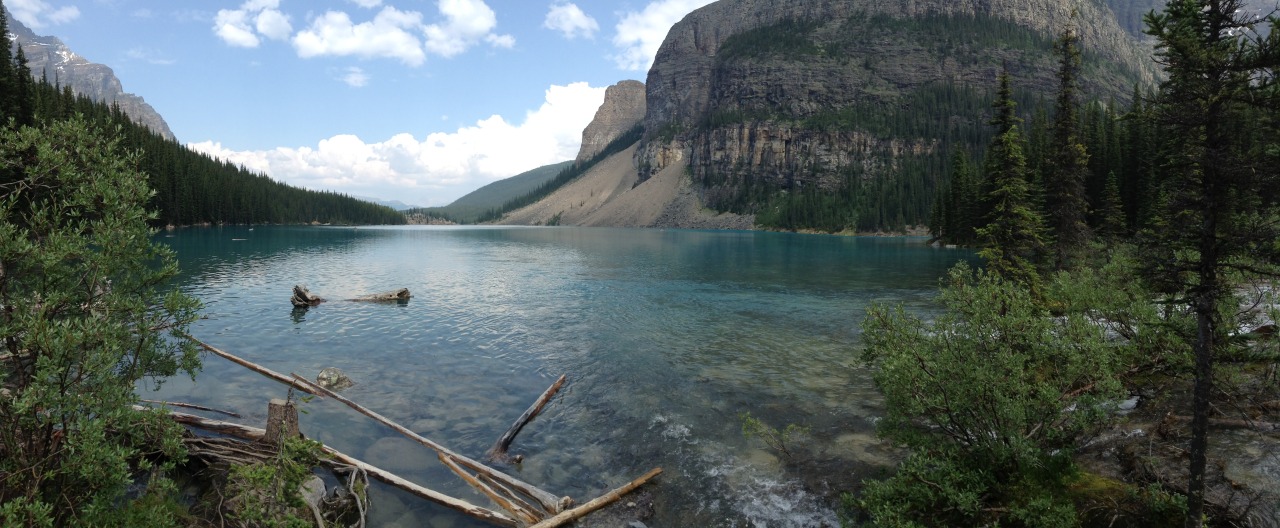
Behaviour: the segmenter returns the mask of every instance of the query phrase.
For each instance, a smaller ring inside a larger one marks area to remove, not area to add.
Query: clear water
[[[204,301],[206,318],[192,328],[200,339],[280,372],[313,377],[323,367],[338,366],[358,383],[344,394],[431,439],[477,459],[557,376],[567,374],[569,382],[556,399],[517,437],[511,452],[527,455],[521,466],[503,468],[554,493],[586,501],[659,465],[666,472],[646,490],[655,510],[648,526],[836,526],[835,496],[892,459],[893,453],[875,441],[871,423],[880,402],[857,358],[861,317],[869,301],[901,302],[916,310],[929,310],[938,279],[956,260],[972,258],[969,252],[930,248],[914,238],[865,238],[750,232],[560,228],[408,227],[395,228],[237,227],[176,230],[160,236],[177,251],[183,270],[180,287]],[[436,490],[488,506],[427,450],[335,402],[316,399],[304,405],[303,431],[313,438]],[[171,379],[156,397],[239,411],[252,426],[264,423],[267,399],[284,396],[287,389],[219,358],[209,355],[197,380]],[[472,520],[380,484],[373,490],[374,526],[482,526]],[[742,434],[740,414],[746,412],[778,428],[794,422],[812,428],[791,459]],[[404,286],[415,295],[408,304],[366,304],[340,300]],[[288,300],[295,283],[333,301],[307,310],[293,310]]]

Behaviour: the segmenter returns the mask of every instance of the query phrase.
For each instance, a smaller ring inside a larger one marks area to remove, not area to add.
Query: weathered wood
[[[537,501],[548,512],[557,513],[563,509],[562,500],[547,492],[457,453],[398,424],[340,395],[313,383],[294,372],[294,380],[309,385],[312,391],[334,399],[371,418],[387,426],[413,440],[437,452],[448,456],[461,465],[477,472],[487,474]]]
[[[654,468],[644,475],[620,487],[577,507],[561,512],[553,517],[543,520],[529,528],[554,528],[572,522],[613,502],[647,482],[661,473],[662,468]]]
[[[401,288],[396,290],[360,296],[350,300],[362,302],[404,302],[409,300],[412,296],[410,292],[407,288]]]
[[[522,462],[523,456],[512,457],[508,456],[508,451],[513,440],[526,424],[538,415],[546,404],[552,399],[566,381],[566,375],[561,375],[511,426],[486,453],[486,458],[491,461],[510,462]]]
[[[546,516],[535,513],[533,510],[528,510],[506,496],[507,490],[498,491],[487,484],[479,480],[477,476],[471,474],[442,453],[437,453],[440,462],[451,470],[466,482],[478,491],[488,497],[506,511],[525,523],[534,524]]]
[[[291,298],[291,303],[296,307],[304,307],[315,306],[326,301],[325,299],[310,293],[305,285],[295,285],[293,289],[293,294]]]
[[[306,384],[301,384],[288,377],[267,368],[211,346],[189,335],[185,336],[190,339],[202,348],[210,352],[281,383],[285,384],[312,395],[323,396],[310,389],[316,385],[310,383]]]
[[[240,414],[230,411],[222,410],[205,406],[187,403],[144,399],[139,399],[140,402],[166,406],[186,408],[218,413],[237,418],[242,418]]]
[[[379,480],[408,492],[419,497],[447,507],[459,512],[500,526],[513,527],[519,526],[518,522],[505,514],[474,505],[465,501],[448,496],[408,481],[394,474],[340,452],[330,447],[321,445],[321,449],[336,460],[364,471]],[[210,419],[183,413],[169,411],[170,418],[180,423],[257,442],[265,437],[266,431],[262,429]],[[137,405],[135,408],[146,409]]]
[[[265,431],[264,442],[270,445],[279,446],[286,439],[300,437],[297,408],[292,401],[281,399],[271,399],[268,406],[268,415]]]

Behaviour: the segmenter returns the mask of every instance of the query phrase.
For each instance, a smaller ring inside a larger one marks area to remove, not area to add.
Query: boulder
[[[315,306],[326,301],[325,299],[310,293],[305,285],[295,285],[293,289],[293,294],[291,298],[291,303],[296,307],[304,307]]]
[[[321,370],[316,379],[318,385],[330,390],[337,391],[353,386],[354,382],[339,369],[335,367],[328,367]]]

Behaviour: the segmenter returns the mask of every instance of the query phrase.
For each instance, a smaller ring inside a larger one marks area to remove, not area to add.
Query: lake
[[[183,269],[178,286],[205,303],[192,334],[206,342],[282,373],[312,377],[324,367],[339,367],[358,383],[343,394],[420,434],[477,459],[561,373],[569,378],[563,390],[516,438],[511,451],[527,456],[520,466],[498,466],[528,482],[583,503],[660,465],[665,473],[641,491],[640,506],[654,505],[647,526],[837,526],[835,496],[893,461],[894,453],[874,439],[873,423],[881,402],[858,358],[860,323],[869,302],[903,303],[911,310],[929,312],[943,271],[971,252],[927,247],[922,238],[874,238],[754,232],[536,227],[298,227],[185,228],[157,235],[176,250]],[[302,432],[331,446],[438,491],[492,507],[435,460],[435,454],[335,401],[315,399],[302,405]],[[172,378],[148,397],[208,405],[243,413],[242,423],[262,427],[268,399],[286,396],[286,387],[208,354],[198,379]],[[487,526],[376,482],[371,494],[373,526]],[[787,457],[742,433],[743,412],[779,429],[793,423],[811,428]],[[376,304],[341,300],[403,287],[415,296],[405,304]],[[288,299],[296,283],[331,301],[311,309],[294,310]]]

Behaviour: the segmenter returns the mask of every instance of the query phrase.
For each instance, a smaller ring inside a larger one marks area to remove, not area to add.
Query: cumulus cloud
[[[51,25],[57,25],[69,22],[79,17],[80,12],[77,6],[70,6],[55,7],[42,0],[10,0],[4,3],[14,18],[32,30],[39,30]]]
[[[292,31],[288,16],[279,10],[279,0],[248,0],[237,9],[222,9],[217,12],[213,28],[216,35],[229,45],[239,47],[254,48],[260,45],[262,37],[275,40],[286,40]]]
[[[402,11],[387,5],[371,21],[355,24],[345,12],[330,11],[316,18],[308,29],[299,32],[293,39],[293,44],[299,55],[305,58],[328,55],[345,56],[356,56],[364,58],[394,58],[412,66],[420,65],[426,60],[420,40],[412,33],[423,23],[420,12]]]
[[[451,132],[433,132],[420,140],[408,133],[397,134],[384,141],[369,144],[354,135],[338,135],[319,141],[315,147],[280,148],[258,151],[232,151],[213,141],[189,144],[191,148],[265,174],[292,185],[434,205],[443,205],[485,184],[541,166],[575,157],[581,141],[581,133],[603,101],[605,88],[590,87],[587,83],[576,83],[565,86],[550,86],[541,107],[525,112],[523,121],[517,124],[497,114]]]
[[[429,52],[445,57],[456,56],[482,41],[496,47],[511,48],[515,43],[514,37],[507,35],[497,35],[491,32],[497,26],[496,13],[482,0],[439,0],[438,5],[439,12],[444,18],[443,23],[427,25],[423,30],[426,40],[426,48]]]
[[[563,34],[565,38],[572,39],[578,37],[593,38],[599,27],[596,20],[582,11],[576,4],[561,0],[552,3],[544,20],[543,27],[557,31]]]
[[[640,12],[633,11],[626,13],[616,27],[617,32],[613,40],[614,45],[621,51],[613,57],[619,69],[638,71],[646,71],[651,66],[657,51],[672,26],[690,12],[715,0],[659,0],[650,3]]]
[[[382,3],[381,0],[349,0],[353,3],[361,7],[369,9],[379,6]]]

